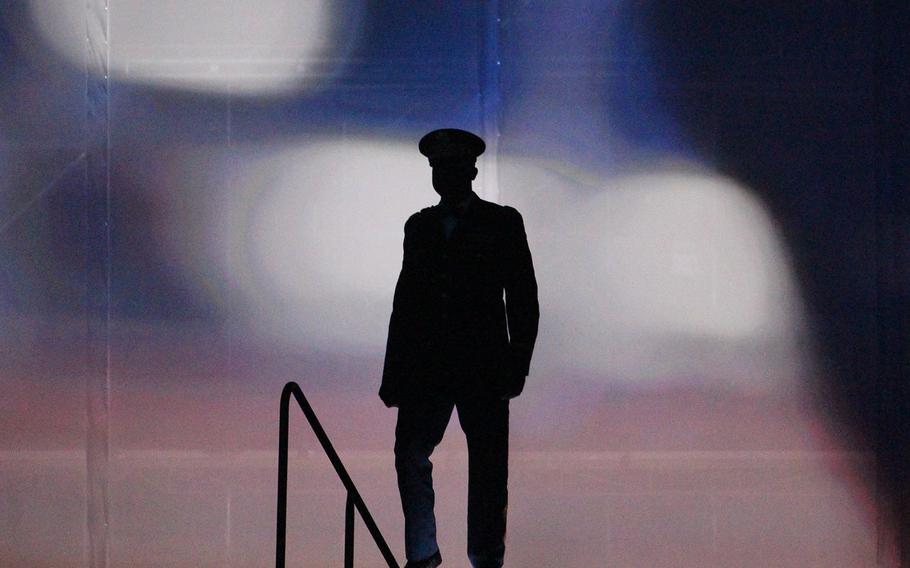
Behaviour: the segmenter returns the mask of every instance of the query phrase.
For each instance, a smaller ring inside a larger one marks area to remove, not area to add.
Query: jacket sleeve
[[[412,339],[414,307],[414,274],[412,256],[413,251],[414,215],[405,224],[404,230],[403,257],[402,268],[395,289],[383,369],[382,381],[378,395],[387,406],[394,406],[400,403],[403,393],[403,379],[408,367],[407,361]]]
[[[506,308],[510,342],[510,357],[513,370],[524,376],[528,374],[531,359],[538,332],[539,310],[537,283],[522,217],[518,211],[511,207],[506,207],[509,217],[509,227],[508,258],[505,282]]]

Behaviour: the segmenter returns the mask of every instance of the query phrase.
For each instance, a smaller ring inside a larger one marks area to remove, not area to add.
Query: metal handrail
[[[298,384],[294,382],[288,382],[282,391],[280,406],[279,457],[277,518],[276,551],[276,568],[284,568],[285,563],[287,501],[288,441],[289,407],[292,393],[347,491],[345,510],[345,568],[352,568],[354,555],[354,510],[358,512],[385,560],[390,568],[400,568],[398,564],[340,459],[311,407]]]

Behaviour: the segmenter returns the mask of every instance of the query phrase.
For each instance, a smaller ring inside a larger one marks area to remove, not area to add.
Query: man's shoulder
[[[478,198],[474,204],[480,209],[490,214],[502,217],[520,217],[520,214],[517,209],[509,205],[505,205]]]
[[[426,219],[432,215],[438,207],[437,205],[433,205],[424,208],[410,215],[406,222],[406,226],[409,224],[419,223],[422,220]]]
[[[513,225],[522,221],[522,217],[519,211],[512,206],[481,200],[480,204],[490,219],[498,223],[505,223]]]

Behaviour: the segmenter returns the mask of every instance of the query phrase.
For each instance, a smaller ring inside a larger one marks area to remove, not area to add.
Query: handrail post
[[[400,568],[396,560],[359,493],[298,384],[294,382],[288,382],[283,389],[281,397],[279,442],[279,466],[276,545],[276,568],[284,568],[286,536],[288,448],[288,419],[290,396],[293,394],[339,478],[347,491],[346,516],[346,527],[350,524],[350,556],[353,563],[353,511],[358,512],[383,557],[390,568]],[[346,552],[346,566],[353,566],[347,564],[347,549]],[[346,549],[348,537],[346,533]]]
[[[292,392],[318,440],[341,481],[353,499],[356,510],[360,515],[367,529],[390,568],[399,568],[398,564],[354,484],[337,454],[308,401],[297,383],[291,382],[289,386]]]
[[[345,511],[345,539],[344,568],[353,568],[354,564],[354,502],[351,493],[347,492]]]
[[[276,535],[276,568],[285,568],[286,535],[287,499],[288,450],[289,406],[293,383],[288,383],[282,391],[280,403],[279,440],[279,458]]]

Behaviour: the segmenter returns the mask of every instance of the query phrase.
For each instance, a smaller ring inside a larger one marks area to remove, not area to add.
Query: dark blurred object
[[[831,418],[830,430],[848,446],[875,450],[878,470],[866,472],[868,485],[877,489],[879,508],[879,561],[899,555],[902,566],[910,565],[910,547],[896,543],[910,543],[910,494],[908,488],[910,441],[907,396],[910,275],[908,271],[908,220],[907,137],[908,47],[908,7],[894,3],[753,3],[739,9],[720,1],[652,4],[639,32],[653,41],[648,53],[660,78],[662,98],[700,153],[717,162],[722,170],[751,186],[775,216],[791,250],[822,364],[816,390],[819,409]]]

